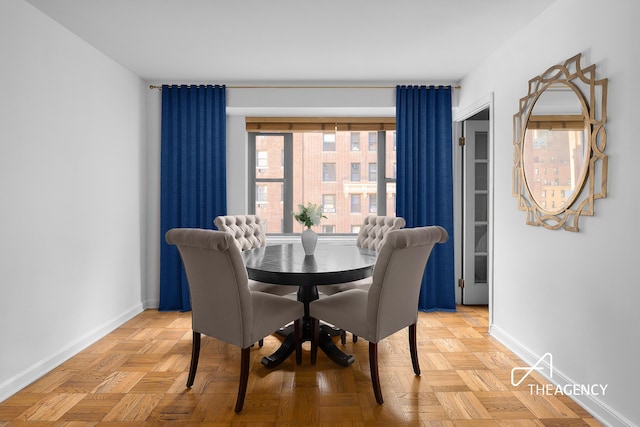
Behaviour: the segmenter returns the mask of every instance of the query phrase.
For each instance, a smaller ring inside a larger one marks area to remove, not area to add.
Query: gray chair
[[[372,285],[368,290],[353,289],[342,292],[309,303],[309,314],[312,318],[312,332],[311,363],[315,365],[317,358],[317,346],[320,320],[328,322],[339,328],[349,331],[369,341],[369,363],[374,394],[378,403],[383,404],[378,371],[377,345],[384,338],[408,326],[410,352],[415,375],[420,375],[416,342],[416,329],[419,295],[422,279],[429,256],[435,244],[447,241],[448,235],[444,228],[437,226],[431,226],[390,231],[387,235],[386,240],[381,248],[374,268]]]
[[[386,238],[387,233],[393,230],[405,228],[406,222],[403,217],[387,216],[382,216],[370,215],[365,218],[362,226],[359,231],[356,244],[359,247],[379,251],[381,248]]]
[[[219,216],[214,219],[214,223],[218,230],[223,231],[233,236],[236,246],[242,251],[266,246],[266,236],[261,218],[255,215],[229,215],[227,216]],[[296,287],[271,284],[256,281],[249,279],[249,288],[253,291],[257,291],[264,292],[276,295],[287,295],[297,291]]]
[[[235,411],[240,412],[243,406],[249,376],[250,347],[255,343],[279,328],[294,321],[296,360],[297,364],[301,364],[301,319],[304,314],[304,304],[288,298],[249,290],[245,264],[232,236],[227,233],[213,230],[180,228],[170,230],[165,234],[166,242],[177,246],[184,265],[188,281],[192,308],[192,322],[193,336],[191,364],[186,386],[191,387],[194,381],[199,358],[201,333],[241,348],[241,371]]]
[[[371,250],[379,251],[385,240],[387,233],[391,231],[404,228],[406,224],[405,219],[401,217],[369,215],[365,218],[357,236],[356,245],[358,247]],[[372,278],[366,278],[358,281],[332,285],[321,286],[319,289],[322,294],[327,295],[331,295],[351,289],[358,288],[366,290],[370,287]],[[340,333],[342,345],[346,344],[346,334],[342,330]],[[352,339],[354,343],[357,342],[357,335],[353,334]]]
[[[379,251],[385,240],[387,233],[391,231],[404,228],[407,222],[402,217],[384,216],[368,215],[364,220],[357,237],[356,246],[365,249]],[[344,283],[333,285],[320,286],[319,291],[326,295],[330,295],[347,290],[361,287],[365,289],[369,287],[371,283],[371,278],[367,278],[359,281]]]
[[[218,216],[213,220],[218,230],[227,232],[233,236],[236,244],[241,251],[266,246],[266,235],[264,229],[263,223],[260,217],[255,215],[229,215],[225,216]]]

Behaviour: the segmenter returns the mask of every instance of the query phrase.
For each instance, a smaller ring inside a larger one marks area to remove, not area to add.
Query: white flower
[[[292,214],[296,220],[298,222],[308,227],[319,224],[322,218],[326,218],[326,216],[322,215],[322,206],[318,206],[314,204],[308,203],[306,207],[300,203],[298,206],[298,211],[292,211]]]

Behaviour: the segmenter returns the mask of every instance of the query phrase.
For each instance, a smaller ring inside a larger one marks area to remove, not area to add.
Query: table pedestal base
[[[331,338],[333,329],[334,328],[325,325],[321,326],[318,347],[335,363],[343,367],[348,367],[355,361],[354,356],[346,354],[337,347]],[[263,357],[261,363],[268,368],[273,368],[279,365],[283,362],[295,351],[294,338],[293,331],[286,335],[285,339],[279,348],[271,355]],[[311,341],[311,337],[306,333],[307,329],[307,322],[305,322],[303,341]],[[277,333],[281,334],[285,331],[282,330]]]
[[[318,346],[330,359],[340,366],[347,367],[351,365],[355,360],[353,356],[344,353],[336,346],[331,337],[341,334],[339,330],[328,325],[321,325]],[[278,349],[272,354],[263,358],[261,362],[265,367],[270,368],[276,367],[289,357],[295,350],[293,327],[288,327],[275,332],[286,338]],[[305,308],[302,329],[302,341],[312,341],[311,324],[311,319],[309,316],[309,303],[319,298],[318,291],[316,286],[300,286],[297,295],[297,299],[303,303]]]

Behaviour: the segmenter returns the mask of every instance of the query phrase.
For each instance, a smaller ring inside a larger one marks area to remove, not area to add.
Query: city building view
[[[527,129],[525,135],[523,159],[528,188],[535,202],[544,210],[552,213],[559,210],[570,201],[583,177],[586,172],[589,155],[584,135],[584,129]]]
[[[371,131],[306,132],[276,133],[255,133],[255,213],[264,221],[267,233],[303,232],[304,227],[293,219],[291,210],[297,210],[299,204],[309,204],[322,205],[323,217],[321,224],[313,227],[317,233],[358,233],[365,217],[372,214],[395,216],[395,198],[396,158],[395,131]],[[383,194],[378,195],[378,180],[385,182]]]

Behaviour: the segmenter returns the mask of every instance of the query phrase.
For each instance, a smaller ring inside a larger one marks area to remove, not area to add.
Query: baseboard
[[[89,332],[57,353],[36,363],[10,378],[0,384],[0,403],[52,370],[90,345],[94,343],[143,311],[143,304],[138,304],[99,327]]]
[[[522,359],[528,366],[533,366],[536,364],[545,368],[540,373],[552,384],[556,386],[563,387],[566,385],[578,384],[556,368],[554,365],[553,370],[553,377],[549,378],[546,374],[551,368],[546,360],[540,361],[542,355],[536,354],[497,326],[491,325],[489,329],[489,334],[505,346],[516,355]],[[568,396],[573,400],[590,413],[597,419],[605,425],[614,427],[639,427],[614,410],[595,396],[579,395],[581,396]]]
[[[144,300],[142,303],[142,305],[144,310],[155,309],[157,310],[159,307],[159,300]]]

